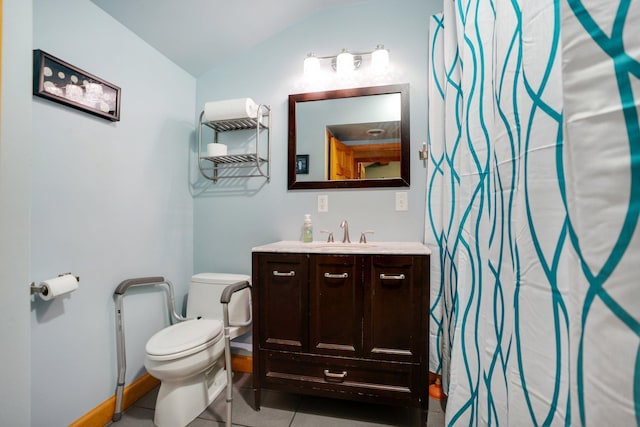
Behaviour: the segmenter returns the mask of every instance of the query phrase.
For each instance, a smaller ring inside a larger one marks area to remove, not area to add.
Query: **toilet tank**
[[[226,286],[241,281],[247,281],[251,284],[250,276],[238,274],[212,273],[201,273],[193,276],[191,282],[187,299],[186,318],[192,318],[201,317],[206,318],[223,320],[223,314],[222,305],[220,302],[221,295]],[[250,288],[246,288],[234,294],[229,305],[230,323],[243,323],[249,320],[251,307],[250,302]]]

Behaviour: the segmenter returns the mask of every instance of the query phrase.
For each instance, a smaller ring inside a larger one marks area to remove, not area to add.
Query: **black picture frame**
[[[304,154],[306,155],[296,155],[296,174],[309,174],[309,155]]]
[[[120,108],[121,88],[76,67],[39,49],[34,49],[33,54],[33,95],[83,111],[110,121],[120,121]]]

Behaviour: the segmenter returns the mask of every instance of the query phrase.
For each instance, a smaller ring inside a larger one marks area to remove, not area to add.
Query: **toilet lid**
[[[223,326],[221,321],[213,319],[192,319],[168,327],[158,332],[150,338],[146,345],[145,349],[147,354],[153,356],[167,356],[172,354],[181,353],[210,342],[212,344],[218,341],[222,335]]]

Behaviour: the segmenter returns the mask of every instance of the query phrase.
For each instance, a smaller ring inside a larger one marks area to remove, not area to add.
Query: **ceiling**
[[[223,61],[231,55],[235,55],[254,46],[311,15],[329,8],[364,1],[360,0],[182,0],[90,0],[97,5],[152,46],[195,77],[199,76]]]
[[[359,123],[355,123],[335,125],[326,125],[327,129],[338,139],[343,142],[348,141],[367,141],[374,142],[379,139],[386,142],[391,141],[396,142],[400,140],[400,121],[387,121],[385,122]]]

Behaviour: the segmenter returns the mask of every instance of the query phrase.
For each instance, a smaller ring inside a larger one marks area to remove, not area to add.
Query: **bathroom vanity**
[[[421,243],[393,242],[357,244],[283,241],[254,248],[252,253],[253,349],[254,392],[256,409],[260,408],[261,388],[417,408],[421,410],[420,422],[424,425],[428,403],[429,250]]]

